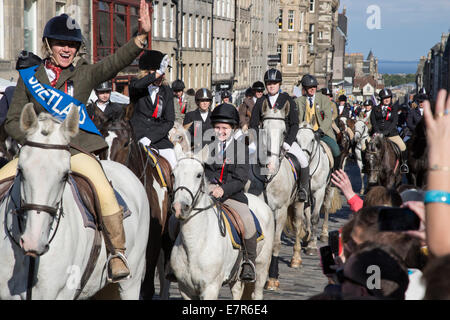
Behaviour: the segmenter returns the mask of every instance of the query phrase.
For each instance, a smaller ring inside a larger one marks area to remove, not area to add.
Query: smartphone
[[[379,209],[378,222],[378,226],[380,231],[399,231],[418,230],[420,226],[420,218],[411,210],[407,208],[382,207]]]
[[[324,246],[320,248],[320,257],[323,273],[326,275],[332,274],[336,272],[336,270],[332,269],[331,266],[336,264],[335,263],[332,251],[330,246]]]
[[[328,244],[331,248],[332,252],[335,256],[339,255],[339,231],[337,230],[333,231],[330,231],[328,235],[329,236],[328,240]]]

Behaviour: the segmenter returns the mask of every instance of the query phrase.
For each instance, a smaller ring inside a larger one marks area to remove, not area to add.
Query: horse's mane
[[[40,132],[43,136],[47,136],[54,131],[56,123],[57,124],[58,124],[62,123],[48,113],[44,112],[41,112],[38,117],[38,122],[42,123],[41,124],[40,128]]]

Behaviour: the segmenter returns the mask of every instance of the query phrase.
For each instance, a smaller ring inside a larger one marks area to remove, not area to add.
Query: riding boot
[[[242,265],[242,271],[240,277],[241,280],[247,282],[254,282],[256,279],[256,258],[257,252],[256,254],[257,244],[257,235],[255,232],[255,235],[248,239],[244,239],[245,248],[246,252],[246,256],[245,260]]]
[[[335,157],[333,157],[334,159],[334,164],[333,171],[335,171],[341,169],[340,164],[341,158],[341,154]]]
[[[400,172],[403,174],[405,174],[409,173],[409,168],[407,164],[407,152],[406,150],[401,152],[401,163],[402,163],[400,168]]]
[[[307,200],[309,192],[309,187],[310,185],[309,180],[310,176],[309,175],[309,166],[305,167],[307,168],[301,168],[300,174],[300,178],[298,178],[298,197],[300,202],[304,202]]]
[[[126,279],[130,274],[127,260],[124,254],[125,252],[125,234],[123,226],[123,208],[121,207],[120,211],[115,214],[108,216],[102,216],[104,231],[109,238],[112,248],[108,248],[109,251],[114,250],[113,252],[109,252],[110,256],[108,258],[108,281],[115,283],[116,282]]]

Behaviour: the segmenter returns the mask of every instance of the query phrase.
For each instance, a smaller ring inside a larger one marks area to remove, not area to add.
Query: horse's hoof
[[[305,254],[309,256],[317,255],[317,248],[309,248],[309,247],[305,249]]]
[[[320,236],[319,241],[323,242],[328,243],[328,235],[324,235],[324,234]]]
[[[290,267],[295,269],[299,268],[302,264],[302,260],[298,258],[292,258],[291,262]]]
[[[278,279],[272,278],[268,278],[270,279],[266,282],[265,289],[271,291],[279,291],[279,287],[280,285]]]

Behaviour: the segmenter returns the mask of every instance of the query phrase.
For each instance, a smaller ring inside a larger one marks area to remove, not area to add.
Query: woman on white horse
[[[19,71],[21,76],[18,82],[10,109],[7,115],[5,129],[10,136],[21,144],[25,142],[25,134],[20,127],[20,118],[22,110],[27,103],[33,102],[36,113],[48,112],[61,120],[67,117],[69,106],[72,102],[79,107],[80,115],[80,132],[71,140],[72,144],[80,147],[88,153],[98,154],[109,147],[87,115],[85,105],[92,90],[101,83],[116,76],[116,74],[134,61],[147,43],[148,34],[151,30],[151,23],[148,4],[142,0],[140,8],[140,24],[143,33],[135,37],[122,47],[117,50],[115,54],[104,59],[99,63],[91,65],[78,54],[83,41],[81,30],[76,22],[65,14],[50,19],[46,24],[42,38],[46,56],[42,63]],[[112,281],[116,282],[125,279],[130,275],[125,256],[125,235],[123,225],[123,208],[119,206],[112,188],[99,162],[92,156],[71,148],[71,170],[89,178],[94,185],[99,199],[103,226],[111,241],[111,258],[108,272]],[[16,175],[18,163],[18,157],[10,162],[0,170],[0,181]]]
[[[280,71],[276,69],[269,69],[264,76],[264,80],[268,94],[257,100],[252,112],[249,126],[253,129],[257,130],[263,119],[262,108],[264,101],[267,100],[271,108],[276,108],[280,109],[288,107],[289,113],[286,118],[286,126],[287,132],[283,146],[286,152],[293,154],[296,158],[301,168],[300,177],[298,181],[299,185],[298,190],[299,200],[303,202],[307,199],[309,191],[309,164],[306,156],[296,141],[297,134],[299,127],[299,117],[297,105],[291,97],[286,93],[280,92],[280,88],[282,80],[282,75]]]
[[[243,140],[237,140],[234,134],[235,130],[239,128],[239,115],[236,107],[230,104],[221,104],[214,109],[211,115],[211,121],[216,133],[216,140],[208,146],[211,151],[211,155],[214,159],[213,163],[208,162],[205,166],[205,174],[211,185],[210,193],[216,198],[236,211],[240,216],[244,224],[245,231],[244,244],[246,255],[242,271],[240,277],[241,281],[255,282],[255,266],[257,242],[257,236],[255,224],[251,213],[248,206],[248,200],[244,192],[244,188],[248,178],[249,167],[248,164],[248,150]]]
[[[175,121],[175,112],[173,98],[173,92],[169,85],[164,82],[166,68],[168,67],[169,57],[161,52],[153,50],[144,51],[144,53],[139,60],[139,68],[141,71],[137,79],[133,79],[130,84],[130,99],[134,106],[134,112],[130,122],[137,140],[142,144],[147,147],[151,146],[157,148],[160,155],[164,157],[170,164],[173,170],[176,164],[176,158],[173,146],[168,137],[168,133],[173,126]]]

